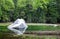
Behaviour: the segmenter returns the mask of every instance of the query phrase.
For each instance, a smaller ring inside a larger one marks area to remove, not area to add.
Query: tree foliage
[[[0,0],[0,22],[7,22],[16,20],[18,18],[24,18],[26,21],[27,22],[40,23],[60,23],[59,19],[60,20],[59,16],[60,18],[60,0],[56,1],[58,0]]]

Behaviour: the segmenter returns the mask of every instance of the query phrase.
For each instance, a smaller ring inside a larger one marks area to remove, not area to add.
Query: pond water
[[[13,34],[11,33],[0,33],[0,39],[60,39],[60,36],[58,35],[39,35],[29,34],[25,34],[18,36],[13,36]]]

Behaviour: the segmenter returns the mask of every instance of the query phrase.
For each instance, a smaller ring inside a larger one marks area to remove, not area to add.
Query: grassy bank
[[[30,25],[32,24],[28,25],[28,27],[27,31],[49,31],[60,30],[60,26],[55,27],[52,25]],[[8,31],[7,26],[11,24],[12,23],[0,23],[0,32],[8,32],[9,30]]]
[[[28,27],[27,31],[49,31],[60,30],[60,26],[54,27],[55,26],[50,26],[38,25],[28,25]],[[9,31],[7,28],[7,26],[1,26],[0,24],[0,32],[5,32]]]
[[[60,39],[60,37],[59,36],[55,36],[43,35],[42,36],[40,35],[41,36],[37,35],[33,34],[35,35],[28,34],[24,34],[20,36],[13,36],[13,33],[7,33],[11,31],[7,29],[7,26],[10,24],[8,23],[5,24],[4,22],[4,26],[1,22],[0,27],[0,39]],[[27,31],[49,31],[60,30],[60,26],[55,27],[53,26],[40,25],[28,25],[28,27]]]

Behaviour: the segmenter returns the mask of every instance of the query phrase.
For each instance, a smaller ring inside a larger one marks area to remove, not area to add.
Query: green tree
[[[47,6],[48,9],[47,14],[47,21],[51,23],[57,23],[57,18],[59,14],[58,14],[56,1],[54,0],[50,1],[50,2]]]
[[[0,11],[1,9],[0,13],[1,11],[0,15],[2,12],[2,15],[0,17],[1,19],[0,20],[4,22],[7,21],[11,20],[9,18],[10,14],[10,10],[11,12],[14,8],[14,5],[13,0],[1,0],[0,3],[1,7],[0,5]]]
[[[57,22],[60,23],[60,0],[57,1],[57,0],[56,1],[57,5],[58,17]]]

